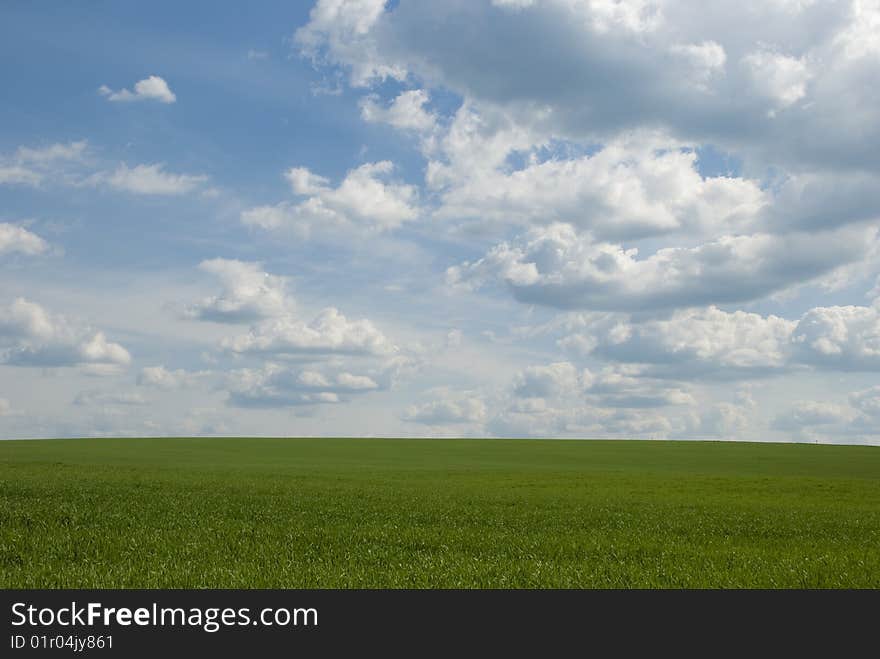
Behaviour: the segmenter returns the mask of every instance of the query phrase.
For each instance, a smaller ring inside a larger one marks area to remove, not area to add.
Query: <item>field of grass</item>
[[[880,587],[880,449],[871,447],[685,442],[503,440],[193,439],[100,439],[86,440],[0,441],[0,586],[7,588],[106,587],[797,587]]]

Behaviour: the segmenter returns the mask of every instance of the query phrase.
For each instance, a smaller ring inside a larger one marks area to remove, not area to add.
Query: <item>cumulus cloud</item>
[[[785,108],[800,100],[806,95],[810,72],[806,62],[801,58],[796,58],[777,53],[762,51],[758,51],[750,54],[743,58],[743,62],[758,93],[772,100],[776,109]]]
[[[350,231],[377,232],[391,230],[418,216],[416,187],[388,180],[394,166],[388,160],[362,165],[348,172],[338,187],[332,187],[327,179],[317,175],[305,168],[291,168],[285,174],[294,194],[305,199],[296,203],[284,202],[271,206],[254,207],[241,213],[241,221],[246,225],[268,230],[289,230],[302,239],[340,235],[350,237]]]
[[[41,254],[47,251],[49,247],[47,242],[40,237],[24,228],[10,223],[0,223],[0,255],[15,253],[21,253],[27,255],[36,255]]]
[[[880,301],[876,301],[871,307],[849,306],[819,307],[810,310],[800,319],[792,335],[797,357],[802,362],[821,367],[843,370],[860,370],[871,371],[880,369]]]
[[[368,375],[351,373],[346,371],[327,372],[315,370],[291,368],[270,362],[258,369],[239,369],[228,374],[226,385],[229,393],[228,402],[236,407],[287,407],[307,405],[334,404],[346,401],[352,397],[380,389],[381,385]]]
[[[726,312],[714,307],[678,311],[668,318],[632,322],[628,319],[600,319],[577,333],[569,335],[560,341],[560,346],[581,354],[592,354],[605,360],[653,365],[649,373],[677,377],[752,377],[786,368],[791,356],[791,339],[796,323],[773,315],[767,316],[742,311]]]
[[[880,310],[876,299],[871,306],[842,306],[814,307],[795,320],[740,311],[728,312],[714,307],[676,311],[668,317],[638,319],[620,314],[581,317],[567,325],[577,330],[556,341],[560,347],[578,358],[593,357],[608,361],[640,365],[640,374],[663,378],[696,378],[729,379],[748,378],[787,373],[795,369],[809,367],[819,370],[854,371],[870,372],[880,370]]]
[[[177,390],[192,386],[209,373],[202,371],[196,372],[188,371],[181,369],[169,369],[162,365],[157,366],[143,367],[137,379],[137,385],[144,386],[153,387],[164,390]]]
[[[436,212],[437,217],[475,222],[526,226],[566,222],[581,229],[589,229],[595,237],[602,239],[632,239],[684,231],[700,233],[710,231],[730,232],[753,223],[767,201],[766,194],[755,181],[726,177],[702,177],[696,169],[697,153],[674,144],[646,139],[642,141],[629,140],[608,144],[594,154],[575,158],[548,158],[508,172],[503,163],[462,174],[453,159],[442,196],[442,204]],[[444,167],[434,160],[432,174],[437,179]]]
[[[849,393],[844,402],[805,400],[796,401],[774,418],[772,425],[774,429],[788,433],[794,440],[854,443],[875,443],[880,435],[880,387],[875,386]]]
[[[531,366],[518,373],[514,381],[514,394],[521,397],[544,398],[568,395],[577,395],[583,388],[581,375],[570,362],[557,362],[544,366]],[[587,382],[592,380],[588,370],[585,375]]]
[[[342,63],[350,69],[350,81],[353,86],[365,86],[372,81],[390,78],[402,81],[406,76],[405,68],[381,58],[373,32],[383,14],[387,0],[318,0],[311,11],[309,22],[294,33],[293,41],[301,53],[316,63],[334,60]]]
[[[477,397],[464,397],[456,399],[445,399],[428,402],[423,404],[410,406],[402,416],[403,420],[411,422],[434,426],[442,426],[452,424],[482,423],[486,419],[487,411],[485,403]]]
[[[513,243],[502,243],[493,248],[481,259],[450,268],[446,273],[449,284],[477,288],[492,282],[503,284],[518,301],[563,309],[626,310],[670,309],[722,303],[751,301],[809,280],[864,257],[876,234],[873,228],[822,234],[759,234],[722,237],[695,247],[667,247],[639,260],[637,248],[626,249],[617,244],[597,242],[566,223],[530,230]]]
[[[484,107],[502,107],[521,116],[543,116],[561,136],[591,142],[647,125],[660,127],[685,140],[728,145],[782,163],[827,167],[829,160],[848,168],[869,163],[876,171],[880,162],[870,147],[880,138],[876,91],[864,83],[877,68],[872,28],[878,12],[873,2],[809,3],[775,2],[747,3],[714,2],[711,12],[695,12],[691,2],[599,2],[595,0],[550,0],[543,2],[466,3],[425,1],[389,6],[381,0],[321,0],[314,6],[310,22],[295,35],[302,51],[316,61],[347,69],[352,85],[365,86],[389,77],[414,80],[447,89]],[[784,110],[789,121],[783,125],[772,116]],[[520,47],[525,34],[530,47]]]
[[[290,315],[264,321],[252,327],[248,333],[223,340],[222,346],[230,352],[284,355],[326,355],[337,354],[382,356],[394,353],[397,349],[372,322],[366,319],[349,320],[335,308],[329,307],[320,312],[313,320],[308,323]]]
[[[785,412],[776,416],[772,424],[775,429],[790,431],[800,431],[813,426],[824,426],[849,422],[852,418],[852,414],[846,407],[833,403],[813,401],[797,401]]]
[[[294,299],[286,293],[287,278],[263,272],[262,264],[217,258],[202,262],[199,267],[219,279],[223,287],[221,294],[207,297],[185,309],[185,315],[196,320],[231,323],[251,323],[249,330],[243,334],[227,337],[221,341],[221,346],[230,353],[315,358],[335,355],[391,357],[399,350],[369,319],[350,320],[334,307],[325,308],[309,322],[296,316]]]
[[[167,104],[176,102],[176,96],[162,77],[152,75],[135,83],[134,90],[122,89],[115,91],[103,84],[99,89],[99,93],[112,102],[128,102],[152,100]]]
[[[386,123],[400,129],[411,130],[424,133],[432,131],[436,126],[437,117],[423,108],[431,100],[427,91],[419,89],[401,92],[387,107],[380,105],[377,96],[371,95],[361,100],[361,117],[368,122]]]
[[[0,309],[0,363],[17,366],[54,367],[80,366],[95,374],[106,374],[116,372],[130,363],[132,357],[124,347],[108,340],[103,332],[80,326],[62,316],[50,313],[39,305],[17,297],[12,303]]]
[[[146,195],[180,195],[191,191],[209,179],[204,175],[177,174],[166,172],[163,164],[141,164],[131,167],[121,162],[113,172],[102,172],[94,175],[90,180],[93,184],[103,184],[118,190],[135,194]]]
[[[629,372],[625,369],[607,367],[585,383],[585,390],[589,397],[599,406],[609,408],[655,408],[676,405],[695,405],[696,401],[690,393],[679,387],[638,376],[638,371]]]
[[[491,417],[485,426],[491,434],[498,437],[530,437],[541,438],[564,437],[593,438],[666,438],[676,429],[676,425],[665,415],[656,411],[602,408],[590,405],[552,404],[543,399],[522,399],[512,401]]]
[[[295,305],[293,300],[287,293],[287,279],[264,271],[260,263],[246,262],[232,259],[214,258],[200,263],[199,269],[214,276],[221,283],[222,293],[204,299],[186,309],[185,314],[191,318],[216,322],[239,323],[280,316],[293,311]]]

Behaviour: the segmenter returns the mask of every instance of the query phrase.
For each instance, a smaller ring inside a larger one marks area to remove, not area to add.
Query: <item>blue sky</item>
[[[445,1],[322,0],[290,3],[7,3],[0,11],[0,274],[0,437],[199,434],[631,437],[880,443],[880,301],[877,232],[880,215],[880,92],[870,83],[880,72],[880,4],[875,0],[688,3],[670,0],[545,0]]]

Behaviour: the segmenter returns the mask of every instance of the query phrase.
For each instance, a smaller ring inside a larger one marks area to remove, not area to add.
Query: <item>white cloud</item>
[[[222,339],[221,346],[232,353],[287,356],[325,356],[334,355],[389,356],[399,351],[369,319],[349,320],[334,307],[324,308],[310,323],[298,318],[295,312],[295,302],[286,292],[287,278],[263,272],[261,264],[218,258],[202,262],[199,268],[219,278],[224,288],[220,295],[210,296],[186,308],[185,315],[191,318],[206,321],[238,323],[254,322],[247,333]]]
[[[805,97],[807,93],[807,85],[811,76],[807,62],[800,58],[796,58],[777,53],[765,51],[758,51],[748,55],[742,60],[750,75],[753,83],[758,93],[772,100],[776,108],[785,108],[795,103]]]
[[[105,184],[115,189],[135,194],[150,195],[177,195],[187,193],[208,180],[208,176],[202,175],[176,174],[164,171],[164,165],[159,163],[151,164],[141,164],[131,167],[121,162],[114,171],[100,173],[93,176],[91,182]]]
[[[127,102],[153,100],[167,104],[174,103],[177,99],[165,80],[158,76],[152,75],[135,83],[133,92],[125,88],[115,92],[103,84],[99,89],[99,93],[110,101],[115,102]]]
[[[713,75],[718,75],[723,71],[726,60],[726,54],[723,46],[714,41],[705,41],[700,43],[688,44],[674,44],[670,47],[670,51],[677,56],[683,58],[692,71],[694,82],[703,87]]]
[[[136,406],[149,404],[149,401],[139,394],[135,393],[113,392],[108,392],[93,390],[80,392],[75,398],[73,404],[80,406]]]
[[[851,443],[876,443],[880,432],[880,387],[875,386],[867,389],[851,392],[847,397],[847,403],[840,403],[828,401],[802,400],[796,401],[785,411],[777,415],[771,424],[774,429],[788,433],[794,440],[803,441],[842,442]]]
[[[637,376],[637,372],[618,367],[606,367],[599,373],[592,376],[589,382],[585,382],[585,388],[589,398],[598,406],[608,408],[655,408],[680,405],[695,405],[696,401],[690,393],[679,387]]]
[[[78,164],[83,161],[88,146],[85,140],[65,143],[55,143],[39,147],[32,147],[20,146],[12,155],[0,156],[0,184],[38,186],[48,177],[57,177],[65,173],[67,167],[72,164]]]
[[[391,8],[382,0],[323,0],[314,7],[310,22],[296,33],[303,52],[317,61],[349,71],[352,85],[366,87],[390,76],[426,88],[450,90],[472,105],[503,110],[523,120],[540,115],[559,137],[592,144],[643,126],[659,128],[689,142],[722,144],[769,163],[828,168],[831,162],[849,169],[867,164],[876,171],[880,165],[874,146],[880,136],[880,116],[875,89],[877,40],[875,26],[880,20],[876,0],[832,3],[784,2],[713,2],[712,11],[697,11],[693,3],[659,1],[553,0],[537,3],[514,1],[499,3],[431,2],[402,3]],[[772,115],[784,109],[788,122],[773,121]]]
[[[577,395],[583,388],[579,372],[570,362],[558,362],[543,366],[534,366],[528,367],[519,373],[514,380],[514,392],[516,396],[527,398],[545,398],[566,395]],[[586,376],[589,380],[589,371]]]
[[[44,253],[48,250],[48,243],[40,237],[24,228],[10,223],[0,223],[0,255],[18,252],[27,255],[36,255]]]
[[[481,225],[494,224],[527,226],[565,222],[590,231],[599,239],[630,239],[674,232],[703,233],[711,231],[730,232],[751,224],[768,200],[755,181],[724,177],[702,177],[696,169],[697,154],[672,143],[647,139],[610,143],[593,155],[574,158],[554,158],[531,162],[511,172],[504,162],[470,169],[459,169],[455,157],[451,161],[440,208],[435,212],[439,218],[471,221]],[[434,178],[448,166],[432,161]]]
[[[229,393],[228,403],[238,407],[290,407],[341,403],[353,396],[361,395],[383,388],[370,376],[345,371],[327,372],[292,368],[270,362],[258,369],[239,369],[228,374],[226,385]]]
[[[848,399],[850,405],[859,412],[867,416],[880,422],[880,386],[874,386],[867,389],[850,393]]]
[[[715,307],[679,311],[666,319],[653,319],[638,323],[619,320],[593,323],[585,332],[570,335],[560,342],[563,347],[589,348],[585,351],[607,360],[654,365],[651,373],[685,377],[708,375],[719,377],[747,377],[785,368],[790,358],[792,333],[797,323],[773,315],[767,316],[741,311],[725,312]]]
[[[169,369],[162,365],[147,367],[143,367],[137,379],[137,384],[141,386],[147,386],[169,391],[181,389],[192,386],[208,373],[204,371],[194,372],[181,369]]]
[[[486,419],[487,411],[486,406],[483,401],[476,397],[463,397],[456,399],[446,399],[433,401],[423,404],[410,406],[402,416],[403,420],[410,422],[434,426],[442,426],[451,424],[481,423]]]
[[[792,334],[798,360],[821,367],[845,370],[880,370],[880,300],[870,307],[848,306],[818,307],[810,310],[800,319]]]
[[[186,309],[185,314],[191,318],[219,322],[239,323],[280,316],[291,312],[295,305],[294,300],[286,293],[287,279],[263,271],[261,264],[221,258],[216,258],[201,262],[199,266],[201,270],[214,276],[219,280],[223,288],[221,294],[208,297]]]
[[[28,147],[22,146],[17,149],[15,156],[17,161],[35,165],[63,161],[78,161],[84,158],[88,145],[85,140],[65,143],[55,143],[41,147]]]
[[[401,92],[391,103],[387,108],[380,105],[375,95],[365,97],[361,102],[361,116],[365,121],[386,123],[400,129],[422,132],[431,132],[436,126],[437,117],[423,108],[430,100],[428,92],[420,89]]]
[[[335,308],[330,307],[320,312],[311,322],[307,323],[290,315],[264,321],[252,327],[248,333],[223,340],[222,346],[232,352],[283,355],[323,355],[338,354],[382,356],[394,353],[397,349],[372,322],[366,319],[350,321]]]
[[[20,165],[6,165],[0,164],[0,184],[13,185],[21,185],[36,186],[42,181],[42,174]]]
[[[377,51],[377,45],[371,32],[383,14],[387,0],[318,0],[310,12],[310,22],[295,31],[294,42],[302,54],[317,63],[331,59],[345,65],[350,71],[350,81],[353,86],[364,86],[375,80],[390,78],[403,81],[407,71],[400,66],[382,60]]]
[[[285,173],[295,194],[307,198],[303,201],[295,203],[285,202],[276,205],[251,208],[241,213],[241,220],[246,225],[268,230],[290,230],[300,238],[340,236],[350,238],[352,231],[369,232],[380,232],[393,229],[417,216],[417,193],[414,187],[406,184],[382,180],[392,172],[393,165],[387,161],[362,165],[349,172],[337,188],[330,187],[328,180],[303,168],[292,168]]]
[[[131,357],[127,350],[120,344],[108,341],[104,333],[74,324],[63,316],[51,314],[39,305],[17,297],[11,304],[0,309],[0,363],[18,366],[53,367],[80,366],[95,374],[115,373],[130,363]]]
[[[502,243],[493,248],[481,259],[450,268],[446,274],[450,285],[477,288],[492,282],[503,283],[519,301],[564,309],[624,310],[649,310],[754,300],[817,277],[863,257],[875,239],[876,229],[842,230],[834,233],[808,234],[724,236],[696,247],[668,247],[640,260],[636,248],[626,249],[616,244],[595,242],[566,223],[531,230],[512,244]]]
[[[852,419],[852,413],[845,407],[834,403],[813,401],[796,401],[786,413],[778,414],[773,422],[773,427],[780,430],[790,430],[799,431],[805,427],[837,424],[846,422]]]

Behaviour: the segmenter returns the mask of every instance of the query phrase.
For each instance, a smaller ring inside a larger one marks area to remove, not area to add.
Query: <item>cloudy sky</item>
[[[619,437],[880,443],[880,0],[319,0],[315,3],[7,2],[0,15],[0,436],[263,435]]]

